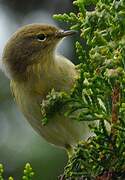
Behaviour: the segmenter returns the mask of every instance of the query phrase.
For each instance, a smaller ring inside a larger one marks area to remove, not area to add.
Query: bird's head
[[[62,30],[56,27],[51,25],[35,24],[31,24],[25,26],[21,28],[15,32],[7,43],[4,49],[3,56],[3,63],[5,67],[11,76],[13,77],[14,74],[18,72],[19,73],[24,73],[27,67],[27,66],[31,65],[35,63],[40,63],[38,62],[43,60],[41,59],[45,59],[44,57],[51,53],[53,53],[56,46],[61,39],[67,36],[74,34],[74,31],[71,30],[67,31]]]

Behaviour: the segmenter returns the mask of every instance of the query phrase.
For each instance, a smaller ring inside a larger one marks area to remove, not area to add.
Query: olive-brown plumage
[[[77,76],[77,73],[74,64],[72,63],[66,58],[56,54],[55,50],[58,43],[63,37],[70,35],[74,33],[73,31],[63,31],[52,25],[33,24],[25,26],[17,31],[10,39],[5,47],[3,54],[3,64],[5,67],[7,73],[9,74],[11,87],[12,91],[18,105],[25,116],[34,129],[43,137],[48,141],[53,144],[63,147],[67,147],[72,145],[79,141],[85,134],[85,124],[80,122],[76,122],[68,118],[64,117],[63,113],[56,113],[49,121],[44,127],[41,122],[41,114],[40,105],[42,101],[51,90],[54,89],[57,91],[64,91],[69,92],[73,85]]]

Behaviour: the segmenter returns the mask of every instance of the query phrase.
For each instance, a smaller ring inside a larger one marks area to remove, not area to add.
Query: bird
[[[65,91],[63,92],[69,93],[73,87],[78,76],[78,71],[77,73],[76,67],[69,59],[63,56],[58,54],[56,50],[61,40],[76,33],[72,30],[64,30],[57,27],[53,25],[45,24],[28,24],[18,29],[7,42],[3,51],[2,60],[3,65],[6,72],[10,80],[10,87],[15,100],[20,109],[28,121],[35,131],[49,143],[66,149],[70,149],[81,140],[86,137],[87,125],[82,122],[78,122],[67,117],[65,117],[63,111],[62,113],[56,112],[54,116],[50,118],[46,126],[41,123],[42,114],[41,116],[41,104],[46,97],[52,89],[58,92]]]

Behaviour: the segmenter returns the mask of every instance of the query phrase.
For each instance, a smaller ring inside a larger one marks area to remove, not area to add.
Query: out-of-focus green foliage
[[[28,162],[25,166],[24,173],[23,177],[21,178],[24,180],[32,180],[33,175],[34,177],[34,173],[32,169],[32,168]]]
[[[2,173],[3,175],[3,166],[4,165],[0,164],[0,180],[3,180]]]
[[[25,166],[24,170],[24,174],[22,178],[22,180],[32,180],[32,178],[34,175],[34,173],[30,164],[28,162]],[[3,174],[4,172],[4,168],[2,164],[0,164],[0,180],[4,180]],[[14,178],[13,177],[9,177],[8,180],[14,180]]]

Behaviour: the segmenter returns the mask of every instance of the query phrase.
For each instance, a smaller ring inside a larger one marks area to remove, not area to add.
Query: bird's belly
[[[69,145],[73,145],[77,143],[80,140],[87,137],[88,133],[88,128],[86,123],[82,122],[77,122],[73,120],[66,117],[64,117],[63,113],[58,113],[58,112],[50,118],[48,123],[47,124],[43,126],[42,123],[42,115],[40,111],[40,104],[38,107],[38,103],[33,100],[32,103],[30,101],[29,105],[24,103],[23,107],[21,107],[22,110],[25,116],[33,128],[45,139],[50,143],[58,146],[65,147]]]

